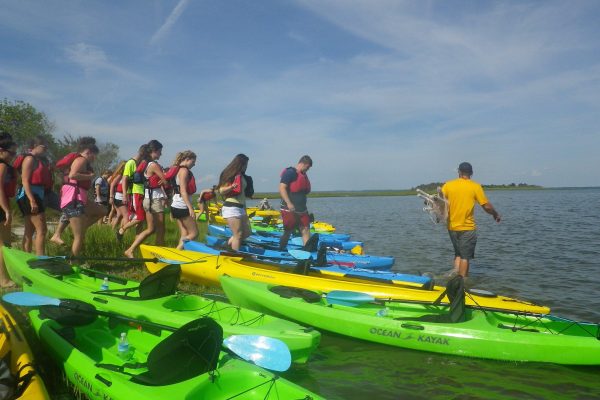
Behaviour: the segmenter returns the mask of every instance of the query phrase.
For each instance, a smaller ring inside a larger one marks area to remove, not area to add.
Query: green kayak
[[[220,283],[232,303],[260,311],[282,316],[314,326],[319,329],[373,342],[410,349],[463,356],[512,361],[542,362],[578,365],[600,365],[600,325],[574,321],[546,314],[512,313],[464,307],[464,297],[457,296],[457,307],[437,306],[395,301],[377,303],[357,292],[340,292],[332,297],[332,291],[326,295],[319,292],[281,286],[223,276]]]
[[[81,321],[76,318],[70,318],[59,323],[54,319],[45,319],[47,309],[43,308],[30,312],[30,319],[43,345],[51,355],[64,369],[67,378],[79,391],[92,400],[114,400],[185,399],[189,400],[248,399],[264,400],[315,399],[321,398],[313,393],[268,371],[232,356],[223,346],[222,332],[217,324],[208,318],[194,320],[172,333],[162,330],[153,332],[144,328],[102,317],[96,317],[91,321]],[[126,338],[127,345],[123,345]]]
[[[13,281],[22,286],[24,291],[61,298],[75,299],[92,304],[100,310],[117,312],[135,318],[139,318],[175,327],[179,327],[192,320],[205,316],[213,318],[222,326],[225,336],[236,335],[261,335],[281,339],[290,349],[294,363],[304,363],[319,344],[321,336],[319,332],[309,327],[304,327],[289,321],[202,296],[175,293],[179,277],[180,266],[171,265],[165,273],[152,274],[140,283],[101,272],[68,265],[62,258],[40,259],[34,255],[18,250],[4,247],[3,251],[6,267]],[[100,287],[105,283],[109,286],[107,290]]]

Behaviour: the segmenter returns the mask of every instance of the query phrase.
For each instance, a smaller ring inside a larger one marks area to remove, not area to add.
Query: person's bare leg
[[[147,228],[139,233],[135,238],[134,241],[128,249],[124,253],[125,256],[129,258],[134,258],[134,252],[137,247],[147,238],[153,234],[155,230],[154,214],[150,213],[151,212],[146,212],[146,216]]]
[[[458,274],[464,277],[466,277],[468,276],[469,268],[469,260],[467,259],[461,259],[463,258],[459,259],[459,263]]]
[[[5,226],[4,222],[0,222],[0,288],[7,288],[14,287],[15,283],[11,280],[6,270],[4,260],[1,252],[3,247],[5,243],[10,243],[11,231],[11,226]]]
[[[72,251],[72,255],[79,256],[83,247],[87,222],[85,215],[70,218],[70,224],[73,235]]]
[[[68,221],[65,221],[59,220],[52,237],[49,240],[54,243],[58,245],[64,245],[65,243],[62,239],[62,234],[69,224]]]
[[[36,255],[45,255],[45,246],[47,230],[47,226],[46,222],[45,213],[39,213],[41,214],[31,215],[31,223],[34,228],[35,232],[35,238],[34,242]]]
[[[242,226],[242,220],[239,218],[235,218],[227,218],[228,225],[232,232],[232,235],[228,242],[231,246],[232,250],[239,251],[242,239],[242,233],[243,235]]]
[[[34,227],[31,221],[31,215],[29,215],[24,217],[24,232],[22,240],[22,247],[25,252],[31,252],[32,248]]]

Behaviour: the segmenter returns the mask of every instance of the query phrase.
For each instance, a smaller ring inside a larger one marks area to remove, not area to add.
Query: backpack
[[[149,163],[145,160],[144,160],[138,165],[137,165],[136,169],[133,175],[132,180],[134,184],[144,184],[146,179],[145,176],[145,172],[147,168]]]

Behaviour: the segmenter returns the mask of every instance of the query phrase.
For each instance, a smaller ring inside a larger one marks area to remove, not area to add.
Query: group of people
[[[195,165],[197,157],[191,150],[178,152],[170,168],[164,169],[158,162],[162,154],[163,145],[155,139],[141,146],[135,156],[118,164],[114,172],[104,171],[99,178],[91,166],[100,151],[93,136],[79,138],[76,152],[70,153],[56,163],[55,168],[63,172],[59,199],[52,191],[54,185],[52,168],[46,156],[48,146],[44,137],[38,136],[29,141],[24,152],[17,156],[17,145],[9,133],[0,132],[0,244],[0,248],[11,243],[12,216],[9,199],[16,196],[16,203],[23,217],[24,229],[22,244],[23,250],[44,256],[47,227],[45,211],[47,207],[59,208],[62,215],[50,241],[64,245],[61,235],[69,225],[73,235],[71,251],[74,256],[81,254],[87,229],[93,224],[104,218],[115,230],[117,240],[121,242],[126,231],[134,227],[137,235],[123,254],[133,259],[135,250],[152,234],[156,234],[156,245],[163,245],[165,233],[165,212],[169,198],[171,217],[176,220],[181,234],[177,248],[182,249],[185,241],[197,239],[198,231],[192,195],[197,191],[195,178],[191,170]],[[463,276],[468,276],[470,260],[474,258],[477,237],[474,216],[474,204],[478,204],[499,223],[501,217],[486,197],[480,184],[471,180],[473,172],[472,165],[464,161],[458,168],[459,178],[445,183],[441,190],[448,203],[448,232],[455,251],[454,271]],[[207,201],[218,194],[224,202],[221,211],[232,233],[228,243],[232,250],[239,250],[241,244],[251,233],[249,217],[246,211],[246,200],[254,195],[252,178],[246,174],[249,158],[239,153],[223,170],[215,187],[202,190],[198,198],[198,206],[202,212]],[[307,196],[312,189],[306,172],[312,167],[312,159],[304,154],[295,165],[281,171],[279,187],[281,215],[284,228],[279,247],[285,248],[292,232],[298,229],[305,244],[310,236],[310,221],[307,206]],[[0,256],[0,286],[5,287],[12,285],[4,266],[4,259]],[[88,201],[88,191],[92,196],[95,201]],[[21,184],[17,189],[19,175]]]
[[[115,230],[116,239],[121,242],[126,231],[133,228],[137,231],[133,242],[124,251],[125,256],[133,258],[136,248],[154,233],[157,245],[163,245],[165,234],[165,210],[169,204],[172,218],[176,220],[180,233],[178,248],[183,248],[184,242],[198,237],[198,229],[192,195],[197,191],[195,178],[191,170],[196,164],[196,154],[190,150],[179,152],[170,167],[165,169],[159,163],[164,146],[156,139],[140,146],[136,155],[129,160],[120,162],[114,171],[103,171],[99,177],[91,167],[100,151],[93,137],[80,137],[76,151],[67,155],[51,166],[47,157],[48,145],[44,137],[38,136],[26,143],[24,152],[17,155],[17,145],[9,133],[0,132],[0,232],[0,248],[11,243],[12,216],[10,199],[16,196],[16,203],[23,217],[24,229],[22,244],[24,250],[39,255],[45,255],[47,234],[46,207],[52,207],[61,211],[61,216],[50,241],[60,245],[65,244],[61,236],[67,227],[71,228],[73,236],[71,251],[74,256],[81,255],[87,229],[100,220],[110,223]],[[218,185],[201,191],[198,198],[199,213],[203,211],[208,201],[218,194],[223,200],[222,214],[233,233],[228,243],[233,250],[239,250],[240,244],[250,233],[250,223],[246,210],[246,200],[254,195],[252,178],[246,174],[249,158],[239,153],[221,172]],[[284,247],[293,229],[300,229],[304,240],[308,240],[310,224],[306,207],[306,196],[310,191],[310,184],[306,173],[313,163],[309,156],[303,156],[295,168],[291,167],[282,172],[280,187],[282,195],[282,214],[286,231],[282,240]],[[0,287],[13,286],[6,272],[3,257],[0,256]],[[58,196],[53,191],[54,183],[53,170],[62,171],[62,182]]]

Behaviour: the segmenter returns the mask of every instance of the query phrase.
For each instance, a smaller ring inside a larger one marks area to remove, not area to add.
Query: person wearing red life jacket
[[[10,207],[10,198],[15,196],[17,179],[16,173],[11,163],[16,153],[16,143],[12,140],[12,136],[5,132],[0,132],[0,287],[5,288],[16,286],[10,279],[6,271],[2,254],[2,246],[11,244],[11,229],[12,217]]]
[[[27,147],[28,151],[18,156],[13,165],[21,175],[22,188],[18,191],[16,198],[18,206],[23,216],[24,222],[23,249],[28,252],[31,252],[33,247],[35,251],[36,255],[45,255],[45,243],[47,228],[44,201],[46,191],[51,189],[53,184],[53,179],[52,174],[45,156],[47,149],[47,140],[42,136],[38,136],[30,140]],[[35,244],[33,238],[35,232]]]
[[[279,187],[279,191],[281,198],[281,214],[284,227],[284,232],[280,240],[280,248],[285,249],[291,235],[295,229],[299,229],[305,245],[310,236],[310,219],[307,207],[307,196],[311,190],[310,182],[306,174],[313,164],[312,160],[308,155],[304,155],[300,159],[295,167],[287,167],[281,174]]]
[[[151,140],[148,144],[149,160],[143,171],[145,192],[143,202],[143,208],[145,212],[145,218],[147,225],[146,229],[140,232],[135,238],[132,244],[124,253],[125,257],[133,258],[135,249],[148,237],[156,233],[155,243],[159,246],[164,245],[165,224],[164,217],[164,212],[166,205],[167,196],[163,187],[167,182],[162,168],[158,162],[161,156],[163,147],[161,143],[157,140]]]
[[[110,180],[109,195],[109,203],[113,208],[115,215],[113,219],[109,213],[109,219],[112,229],[116,229],[117,226],[122,227],[127,221],[127,207],[125,203],[123,203],[124,196],[122,184],[123,176],[123,172],[127,161],[121,161],[113,173]]]
[[[84,242],[87,228],[101,218],[106,214],[106,208],[94,202],[88,202],[88,191],[92,186],[92,181],[95,175],[91,163],[95,161],[96,157],[99,152],[95,138],[91,137],[81,137],[78,142],[77,150],[77,154],[71,163],[68,174],[65,176],[64,183],[61,188],[61,209],[65,215],[69,220],[71,229],[73,234],[72,254],[77,257],[81,252]]]
[[[248,185],[245,175],[249,159],[245,154],[238,154],[234,158],[225,168],[220,175],[218,189],[224,200],[223,206],[221,210],[223,218],[226,218],[228,225],[232,232],[232,237],[228,239],[228,243],[233,250],[238,251],[242,241],[248,237],[251,233],[249,219],[246,210],[246,196]]]
[[[192,203],[192,196],[196,191],[196,182],[191,170],[195,165],[196,161],[196,154],[189,150],[177,153],[173,165],[166,174],[166,178],[171,182],[174,192],[171,205],[171,215],[177,222],[180,233],[180,237],[177,249],[183,249],[184,241],[195,240],[198,235],[198,228],[196,224],[195,212]]]
[[[143,222],[145,221],[146,215],[143,206],[143,202],[145,191],[143,180],[143,173],[137,173],[138,168],[145,168],[150,156],[148,144],[144,144],[139,147],[136,156],[126,161],[122,176],[121,183],[123,196],[122,201],[123,205],[127,207],[128,213],[127,217],[116,232],[117,241],[121,242],[124,234],[128,229],[136,227],[136,234],[141,233],[144,227]]]

